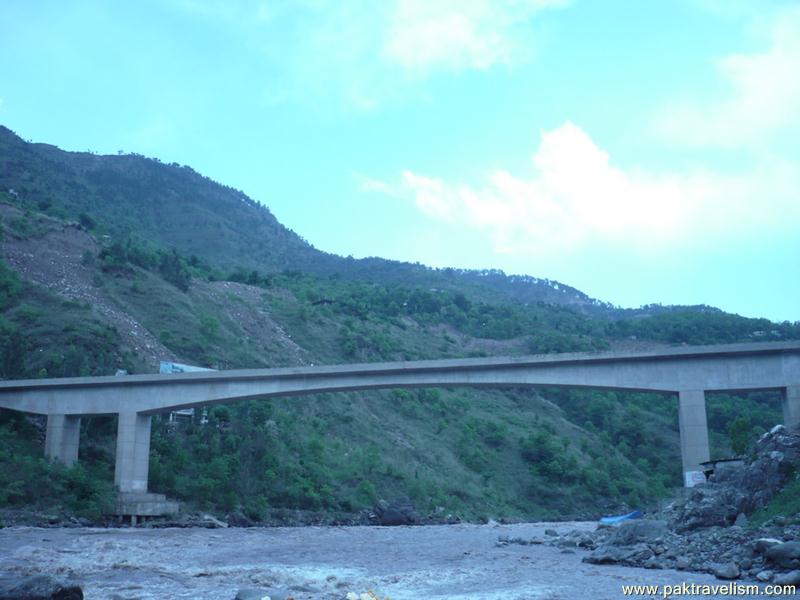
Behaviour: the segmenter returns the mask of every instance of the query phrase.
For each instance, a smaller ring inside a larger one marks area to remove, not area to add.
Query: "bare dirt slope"
[[[149,369],[157,370],[160,360],[190,361],[176,354],[162,343],[146,326],[94,282],[96,267],[88,263],[85,256],[97,257],[102,247],[96,238],[76,223],[68,223],[42,215],[27,216],[15,207],[0,204],[3,233],[0,251],[7,264],[29,282],[40,285],[65,298],[88,304],[100,319],[118,331],[126,347],[143,361]],[[308,364],[312,362],[308,352],[295,343],[279,323],[270,316],[263,299],[264,289],[235,282],[209,282],[194,280],[190,293],[219,307],[220,315],[234,321],[246,336],[261,346],[277,349],[287,364]],[[27,223],[24,227],[25,233],[21,235],[19,223],[23,220]]]

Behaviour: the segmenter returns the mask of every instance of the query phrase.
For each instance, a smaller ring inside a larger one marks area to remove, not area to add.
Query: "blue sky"
[[[319,248],[344,255],[378,256],[439,266],[494,268],[558,280],[621,306],[706,303],[749,316],[800,321],[800,4],[780,1],[684,0],[649,2],[582,0],[293,0],[142,0],[135,2],[2,0],[0,4],[0,122],[25,138],[75,150],[135,152],[188,165],[265,203],[281,221]]]

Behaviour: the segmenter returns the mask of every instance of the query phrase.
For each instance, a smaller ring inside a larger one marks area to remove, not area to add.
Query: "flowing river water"
[[[266,589],[274,599],[283,597],[345,600],[349,591],[359,595],[372,589],[380,599],[415,600],[624,599],[623,584],[671,585],[694,584],[722,585],[711,575],[673,571],[592,565],[580,562],[586,551],[567,552],[545,545],[496,545],[499,537],[543,538],[546,527],[562,532],[596,526],[592,523],[535,523],[507,525],[461,525],[406,527],[320,527],[229,529],[51,528],[14,527],[0,530],[0,571],[18,574],[43,573],[69,579],[83,586],[86,599],[185,599],[233,600],[241,588]],[[682,598],[705,596],[681,594]],[[755,595],[738,595],[742,598],[760,597]]]

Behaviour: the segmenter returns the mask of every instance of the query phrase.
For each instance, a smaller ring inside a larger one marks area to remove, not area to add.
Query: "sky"
[[[68,149],[101,153],[134,152],[186,165],[265,204],[281,222],[322,250],[356,257],[377,256],[439,267],[490,268],[557,280],[624,308],[648,304],[707,304],[747,316],[800,321],[800,3],[795,0],[664,0],[656,3],[618,0],[141,0],[127,3],[84,0],[0,0],[0,122],[24,138]]]

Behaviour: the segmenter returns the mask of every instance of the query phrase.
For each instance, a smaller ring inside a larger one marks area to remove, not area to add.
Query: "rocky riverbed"
[[[566,538],[571,531],[589,535],[597,526],[593,523],[540,524],[482,525],[461,524],[445,526],[176,529],[125,528],[112,529],[11,527],[0,531],[0,571],[17,578],[33,574],[47,574],[82,588],[87,599],[139,600],[196,598],[225,600],[262,598],[327,599],[344,600],[373,591],[377,597],[398,600],[457,599],[461,600],[570,599],[623,599],[623,584],[672,585],[718,585],[722,582],[708,574],[591,564],[581,561],[589,552],[570,546],[508,544],[500,539]],[[545,536],[545,529],[557,535]]]

